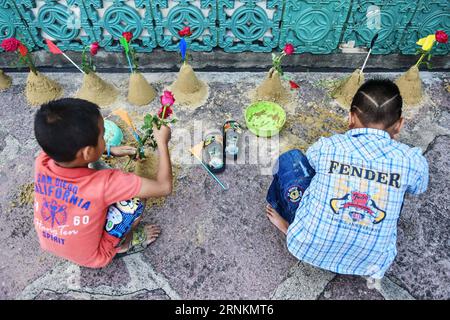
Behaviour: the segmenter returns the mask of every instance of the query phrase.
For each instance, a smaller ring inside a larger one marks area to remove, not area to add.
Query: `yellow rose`
[[[422,50],[427,51],[431,51],[432,48],[436,40],[436,36],[433,34],[421,39],[416,43],[421,46],[422,46]]]

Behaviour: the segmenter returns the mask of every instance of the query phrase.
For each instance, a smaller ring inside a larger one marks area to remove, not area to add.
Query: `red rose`
[[[286,44],[283,50],[284,51],[286,55],[291,55],[293,54],[295,50],[293,45],[291,44]]]
[[[15,38],[7,38],[2,41],[1,46],[6,52],[12,52],[16,51],[21,43],[20,41]]]
[[[191,29],[190,31],[190,27],[187,26],[185,27],[181,30],[178,32],[179,36],[183,37],[187,36],[191,36],[192,34]]]
[[[132,32],[123,32],[122,35],[126,40],[128,42],[130,42],[133,37],[133,36]]]
[[[438,30],[435,35],[436,37],[436,41],[440,43],[447,43],[448,41],[448,35],[443,31],[442,30]]]
[[[164,106],[171,106],[174,104],[175,100],[174,96],[173,95],[170,91],[164,91],[163,95],[160,97],[160,101],[163,107]]]
[[[162,115],[163,111],[164,111],[164,107],[161,107],[158,112],[159,119],[160,118],[165,119],[172,115],[173,111],[171,108],[172,107],[167,106],[165,110],[164,118]]]
[[[92,56],[96,55],[98,51],[99,47],[99,46],[98,42],[93,42],[90,47],[90,52]]]
[[[19,45],[19,52],[21,56],[26,56],[28,52],[28,48],[24,45],[21,42]]]
[[[301,87],[296,83],[293,81],[289,81],[289,83],[291,87],[291,89],[297,89]]]

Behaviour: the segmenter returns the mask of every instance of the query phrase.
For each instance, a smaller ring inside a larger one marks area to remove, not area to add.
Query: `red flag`
[[[292,89],[297,89],[301,87],[296,83],[293,81],[289,81],[291,88]]]
[[[48,47],[51,53],[56,54],[61,54],[63,53],[51,40],[47,39],[45,40]]]

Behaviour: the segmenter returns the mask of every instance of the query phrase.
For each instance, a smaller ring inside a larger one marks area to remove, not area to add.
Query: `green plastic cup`
[[[248,129],[257,136],[262,137],[270,137],[274,135],[278,134],[284,125],[286,120],[286,114],[282,107],[275,103],[267,101],[261,101],[252,104],[246,108],[245,113],[245,118]]]

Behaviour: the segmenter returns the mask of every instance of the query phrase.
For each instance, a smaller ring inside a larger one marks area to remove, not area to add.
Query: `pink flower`
[[[20,41],[15,38],[7,38],[2,41],[1,46],[6,52],[12,52],[16,51],[21,43]]]
[[[97,54],[99,47],[99,43],[97,42],[93,42],[90,47],[90,52],[92,56],[95,56]]]
[[[165,119],[172,115],[173,113],[173,109],[172,111],[171,107],[167,106],[165,112],[164,117],[162,114],[164,110],[164,106],[159,109],[158,114],[159,118]]]
[[[291,55],[293,54],[295,50],[293,45],[288,43],[289,44],[286,44],[283,50],[284,51],[286,55]]]
[[[160,97],[160,101],[163,107],[164,106],[169,106],[169,107],[173,105],[175,101],[175,99],[172,93],[173,92],[168,91],[164,91],[163,95]]]
[[[191,29],[190,31],[190,27],[187,26],[185,27],[181,30],[178,33],[180,37],[191,36],[192,34]]]
[[[133,37],[133,36],[132,32],[123,32],[122,35],[126,40],[128,42],[130,42]]]
[[[435,35],[436,37],[436,41],[440,43],[447,43],[448,41],[448,35],[443,31],[442,30],[438,30]]]
[[[301,87],[296,83],[295,82],[290,80],[289,83],[291,87],[291,89],[297,89]]]

